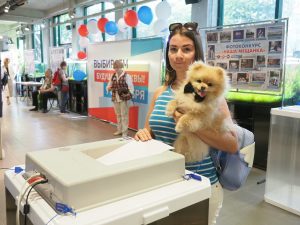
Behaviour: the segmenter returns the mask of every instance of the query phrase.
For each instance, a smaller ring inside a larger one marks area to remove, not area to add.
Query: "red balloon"
[[[77,54],[78,58],[80,59],[84,59],[88,56],[87,55],[84,51],[79,51]]]
[[[133,27],[137,26],[138,22],[138,18],[137,13],[133,10],[129,10],[125,13],[124,18],[124,20],[127,25]]]
[[[84,24],[83,24],[79,26],[78,31],[79,34],[84,37],[88,36],[89,33],[86,25]]]
[[[109,20],[106,18],[100,18],[97,23],[98,28],[103,34],[105,31],[105,26],[106,24]]]

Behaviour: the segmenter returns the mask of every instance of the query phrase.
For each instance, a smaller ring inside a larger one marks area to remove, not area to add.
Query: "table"
[[[300,106],[288,106],[290,107],[278,108],[273,108],[271,111],[271,120],[268,156],[267,176],[266,177],[265,201],[276,206],[296,214],[300,216],[300,136]]]
[[[202,181],[192,180],[187,181],[185,180],[144,193],[124,199],[85,211],[80,212],[76,216],[58,216],[49,224],[62,225],[129,225],[151,224],[152,225],[182,225],[186,224],[201,225],[208,225],[208,205],[211,194],[210,182],[208,178],[202,177]],[[15,215],[16,211],[15,200],[19,193],[21,188],[25,181],[20,174],[16,175],[13,171],[6,171],[4,177],[6,201],[7,225],[15,225]],[[47,224],[56,214],[54,210],[34,191],[31,195],[29,201],[31,208],[28,217],[31,222],[27,224],[38,225]]]
[[[41,82],[27,81],[25,82],[16,82],[16,86],[18,84],[22,85],[26,87],[26,96],[24,96],[23,100],[25,101],[26,98],[28,103],[29,98],[29,87],[37,87],[42,86],[42,83]]]

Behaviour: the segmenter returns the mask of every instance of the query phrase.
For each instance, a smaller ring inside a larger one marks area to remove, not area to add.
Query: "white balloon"
[[[80,47],[85,48],[87,47],[89,43],[89,39],[86,37],[80,37],[79,39],[79,43]]]
[[[121,18],[119,19],[117,25],[118,23],[118,27],[121,32],[126,32],[128,30],[129,26],[125,23],[124,18]]]
[[[156,15],[158,19],[167,20],[171,15],[171,10],[172,10],[170,5],[167,1],[163,1],[161,2],[157,5],[155,9]]]
[[[155,22],[153,26],[154,33],[157,35],[161,35],[165,34],[168,30],[168,22],[165,20],[159,19],[156,21]]]
[[[94,34],[96,34],[98,32],[97,21],[93,19],[92,19],[88,21],[87,26],[89,33]]]

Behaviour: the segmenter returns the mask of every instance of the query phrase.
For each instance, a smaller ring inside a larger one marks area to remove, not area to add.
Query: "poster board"
[[[122,60],[124,64],[124,69],[132,78],[134,86],[133,104],[130,108],[129,113],[129,127],[133,129],[138,129],[144,127],[145,119],[150,101],[156,88],[161,85],[161,67],[163,46],[163,42],[162,38],[152,38],[148,39],[137,39],[131,40],[90,44],[87,49],[88,86],[88,112],[90,116],[115,123],[116,119],[113,106],[111,99],[111,93],[106,90],[107,84],[114,72],[113,67],[114,60]]]
[[[284,80],[284,68],[286,23],[281,21],[274,23],[268,23],[252,24],[230,27],[226,27],[211,29],[205,31],[206,62],[211,65],[215,66],[219,66],[225,69],[229,77],[232,89],[236,89],[251,90],[261,92],[265,91],[282,93],[282,89]]]
[[[53,73],[60,67],[60,63],[65,60],[65,48],[61,47],[51,47],[53,48],[49,48],[50,57],[49,59],[50,63],[50,67],[53,72]]]
[[[24,60],[23,59],[23,54],[21,54],[21,51],[17,49],[12,49],[9,51],[1,52],[1,65],[2,67],[5,58],[9,58],[10,60],[10,65],[13,70],[13,74],[16,75],[21,74],[23,73],[23,69],[22,65]]]
[[[24,73],[26,74],[33,75],[35,72],[34,54],[34,50],[32,49],[28,49],[30,50],[24,50],[24,59],[27,59],[25,60],[24,61]]]

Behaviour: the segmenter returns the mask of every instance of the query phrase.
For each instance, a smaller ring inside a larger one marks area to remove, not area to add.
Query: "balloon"
[[[137,26],[138,22],[138,18],[137,13],[133,10],[129,10],[125,13],[124,18],[124,20],[127,25],[131,27],[133,27]]]
[[[118,27],[121,32],[126,32],[128,29],[129,28],[127,24],[125,23],[124,18],[120,18],[118,21]]]
[[[89,33],[86,25],[82,24],[83,25],[80,25],[78,29],[78,34],[79,32],[80,36],[84,37],[88,36]]]
[[[116,23],[112,21],[110,21],[106,23],[105,28],[105,32],[110,35],[114,35],[118,33],[118,28]]]
[[[74,80],[79,81],[81,81],[87,76],[83,71],[79,70],[75,70],[73,74],[73,76]]]
[[[106,24],[109,20],[106,18],[100,18],[98,21],[97,25],[99,30],[103,33],[105,32],[105,26]]]
[[[81,59],[85,59],[87,56],[85,52],[83,51],[79,51],[77,54],[78,58]]]
[[[80,37],[79,39],[79,43],[80,47],[85,48],[87,47],[89,43],[89,39],[86,37]]]
[[[151,23],[153,19],[153,14],[151,8],[147,6],[142,6],[138,11],[138,17],[141,22],[148,25],[151,24]]]
[[[96,34],[98,31],[97,25],[97,21],[94,19],[92,19],[88,21],[87,26],[89,33],[94,34]]]
[[[166,20],[170,17],[171,13],[171,8],[170,4],[166,1],[163,1],[161,2],[157,5],[155,9],[156,15],[158,19]]]
[[[154,33],[157,35],[161,35],[167,32],[168,30],[168,22],[165,20],[159,19],[154,23],[153,27]]]

